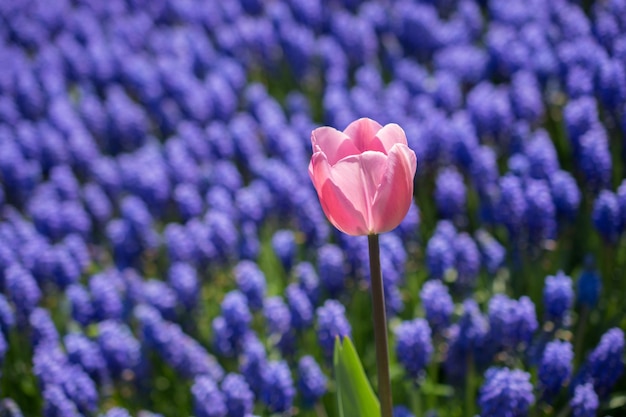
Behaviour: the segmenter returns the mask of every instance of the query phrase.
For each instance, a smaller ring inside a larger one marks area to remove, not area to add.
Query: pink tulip
[[[367,118],[362,118],[353,122],[342,132],[330,127],[321,127],[314,130],[311,135],[313,154],[309,167],[309,173],[327,218],[337,228],[348,235],[366,235],[377,234],[389,231],[397,227],[406,215],[413,199],[413,181],[417,164],[415,153],[408,147],[405,133],[401,127],[396,124],[389,124],[383,127],[377,122]]]

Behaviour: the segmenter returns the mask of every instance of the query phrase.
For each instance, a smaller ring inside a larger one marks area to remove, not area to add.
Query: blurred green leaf
[[[334,363],[335,375],[337,383],[337,398],[340,417],[351,417],[355,416],[366,417],[380,417],[380,408],[379,403],[369,382],[357,353],[350,339],[345,337],[342,344],[338,336],[335,341],[334,356]]]

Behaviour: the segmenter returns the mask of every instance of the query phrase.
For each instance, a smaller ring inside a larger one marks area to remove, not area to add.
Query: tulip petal
[[[377,132],[383,127],[377,122],[368,118],[361,118],[351,123],[344,131],[345,134],[351,138],[359,152],[364,152],[369,150],[382,152],[386,154],[387,153],[382,143],[376,136]]]
[[[387,156],[380,152],[368,151],[360,155],[349,156],[343,159],[333,166],[330,171],[331,180],[342,192],[351,203],[356,210],[362,213],[369,231],[372,225],[371,207],[378,188],[383,178],[387,164]]]
[[[399,143],[403,144],[408,146],[406,135],[403,129],[398,125],[393,123],[386,125],[381,129],[377,132],[376,136],[380,141],[385,149],[385,153],[388,154],[394,144]]]
[[[357,210],[338,187],[329,180],[322,186],[320,200],[324,212],[331,223],[338,229],[346,234],[356,236],[368,234],[368,227],[363,213]]]
[[[335,184],[331,178],[331,167],[324,153],[318,152],[313,155],[309,167],[309,174],[316,190],[323,210],[327,218],[336,228],[349,235],[360,235],[367,234],[366,212],[362,212],[356,209],[353,202],[348,199],[340,187]]]
[[[351,138],[343,132],[342,132],[331,127],[324,126],[313,130],[311,137],[313,153],[320,152],[325,153],[329,163],[333,165],[338,161],[343,158],[350,155],[359,154],[360,152],[355,146]]]
[[[373,230],[376,233],[383,233],[392,230],[399,225],[406,215],[410,206],[413,196],[413,184],[417,163],[415,153],[408,146],[401,144],[395,144],[390,150],[387,163],[387,167],[379,188],[373,202],[372,208]]]

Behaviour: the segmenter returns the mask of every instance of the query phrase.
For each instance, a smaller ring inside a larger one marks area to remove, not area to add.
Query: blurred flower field
[[[23,0],[0,3],[0,416],[90,417],[159,416],[234,417],[271,416],[338,417],[332,363],[333,346],[337,335],[351,338],[376,391],[376,369],[369,288],[367,238],[344,235],[327,222],[308,174],[312,130],[325,124],[341,130],[360,117],[401,125],[418,160],[414,203],[398,228],[379,237],[389,328],[395,417],[626,416],[626,377],[624,373],[626,308],[626,0],[367,0]]]

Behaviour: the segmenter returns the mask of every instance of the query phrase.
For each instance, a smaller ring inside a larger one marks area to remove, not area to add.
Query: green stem
[[[467,376],[465,390],[465,409],[467,417],[473,417],[475,414],[475,400],[476,402],[475,393],[475,373],[473,355],[469,354],[467,357]]]
[[[409,386],[408,390],[411,397],[411,405],[412,411],[415,416],[423,416],[422,404],[421,393],[419,387],[413,382],[408,382]]]
[[[380,264],[380,252],[378,235],[372,234],[368,236],[370,264],[371,288],[373,311],[374,333],[378,373],[378,390],[382,417],[392,417],[392,396],[389,369],[389,359],[387,333],[386,313],[382,275]]]

